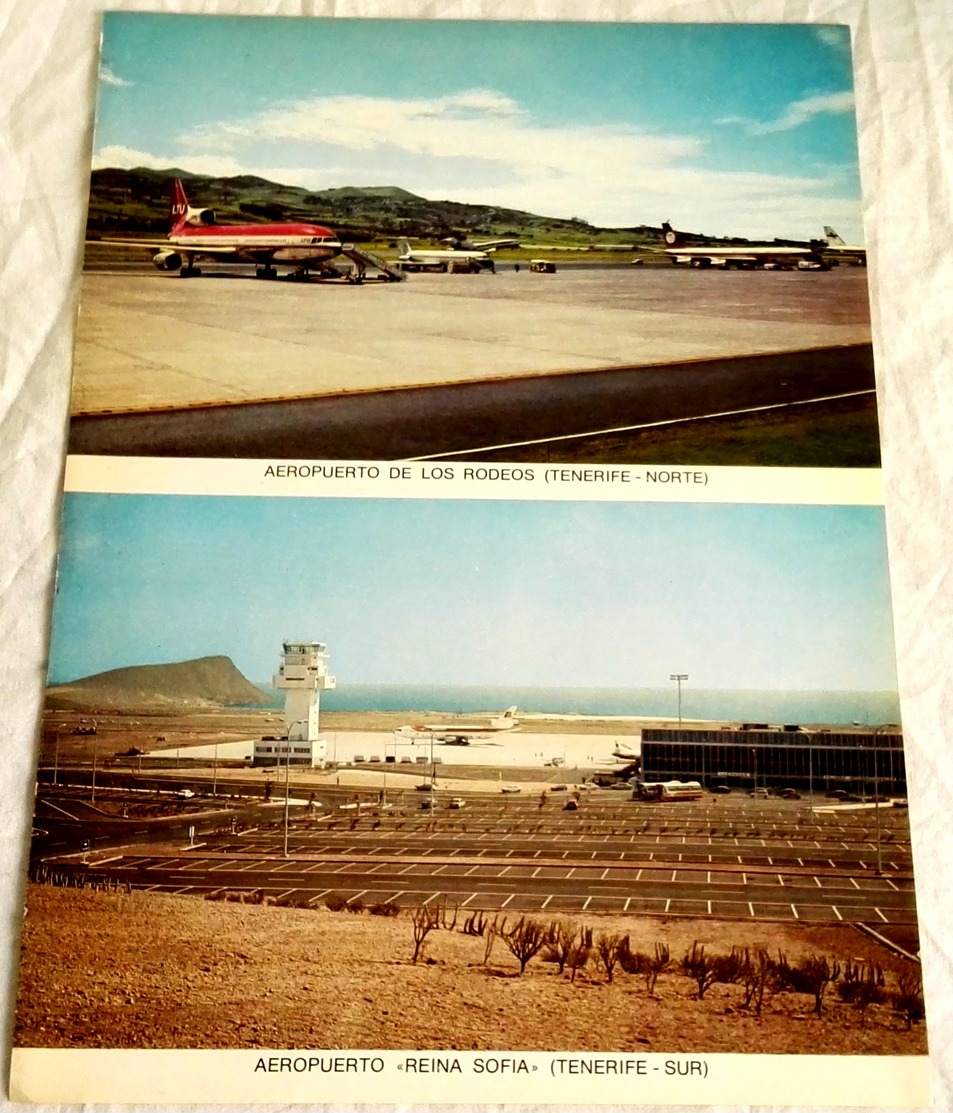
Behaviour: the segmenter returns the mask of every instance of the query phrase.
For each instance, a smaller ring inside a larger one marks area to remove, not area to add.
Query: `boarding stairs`
[[[342,249],[342,253],[356,264],[358,269],[359,280],[363,280],[365,268],[371,266],[380,272],[380,276],[386,280],[393,281],[402,281],[405,277],[400,269],[376,254],[363,250],[352,244],[345,244]]]

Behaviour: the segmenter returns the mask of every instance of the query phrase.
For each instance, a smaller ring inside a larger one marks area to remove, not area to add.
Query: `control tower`
[[[285,693],[283,738],[263,738],[255,744],[254,761],[255,766],[288,764],[315,766],[324,764],[327,753],[326,741],[319,737],[319,708],[321,691],[335,688],[336,680],[328,671],[328,655],[325,643],[285,640],[278,672],[273,676],[273,686]]]

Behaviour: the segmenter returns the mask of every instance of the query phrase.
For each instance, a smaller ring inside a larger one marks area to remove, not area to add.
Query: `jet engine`
[[[155,255],[152,260],[155,267],[161,270],[178,270],[182,265],[182,256],[178,252],[172,251],[162,251]]]

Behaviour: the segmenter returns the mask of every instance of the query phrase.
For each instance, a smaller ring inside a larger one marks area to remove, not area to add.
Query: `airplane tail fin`
[[[405,238],[400,238],[398,241],[398,249],[401,256],[406,255],[410,253],[410,246],[409,241]]]
[[[178,178],[172,183],[170,194],[170,231],[174,231],[186,221],[189,210],[189,202],[182,181]]]
[[[661,226],[665,243],[667,247],[676,247],[684,243],[685,238],[683,234],[676,231],[667,220]]]
[[[826,240],[829,245],[844,246],[845,242],[831,226],[824,226],[824,231]]]
[[[517,710],[517,705],[513,705],[504,711],[502,717],[505,719],[513,719]]]

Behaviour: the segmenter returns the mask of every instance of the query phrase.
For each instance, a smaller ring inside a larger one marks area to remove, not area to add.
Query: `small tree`
[[[558,974],[563,974],[577,934],[576,930],[559,921],[554,921],[550,926],[546,943],[544,949],[544,960],[554,962],[558,965]]]
[[[773,964],[765,948],[758,948],[752,957],[746,948],[742,976],[745,993],[745,1007],[754,1006],[756,1016],[761,1015],[764,996],[772,971]]]
[[[582,928],[578,934],[573,936],[567,957],[567,964],[572,971],[571,982],[575,982],[577,972],[585,967],[588,963],[592,947],[592,932],[590,928]]]
[[[614,969],[620,958],[620,952],[629,950],[629,937],[613,933],[600,933],[597,939],[596,948],[598,957],[606,972],[608,983],[612,982]]]
[[[713,957],[706,954],[705,946],[699,947],[696,940],[691,950],[684,955],[681,964],[682,972],[696,982],[698,999],[702,1000],[706,991],[716,981],[716,975]]]
[[[528,963],[543,947],[547,940],[547,929],[538,921],[522,917],[510,931],[503,934],[503,938],[508,948],[520,964],[520,975],[523,974]]]
[[[412,918],[414,942],[414,948],[412,961],[415,965],[422,952],[426,938],[430,932],[439,926],[439,910],[423,905],[415,909]]]

